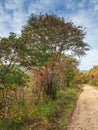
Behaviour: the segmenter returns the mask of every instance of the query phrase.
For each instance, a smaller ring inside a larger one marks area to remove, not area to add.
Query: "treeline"
[[[59,109],[57,104],[52,105],[59,101],[58,105],[62,105],[62,100],[62,95],[66,97],[67,94],[64,94],[68,91],[81,81],[80,76],[81,75],[77,67],[79,63],[75,57],[74,59],[74,55],[79,57],[85,55],[85,53],[89,48],[88,44],[83,41],[86,34],[84,30],[81,26],[76,26],[71,22],[65,22],[64,18],[60,18],[54,15],[50,15],[46,14],[37,16],[32,14],[29,18],[26,25],[24,25],[21,31],[21,35],[19,37],[14,33],[10,33],[9,37],[6,38],[4,37],[0,39],[0,110],[1,126],[2,130],[14,130],[18,129],[29,130],[33,129],[35,130],[41,128],[46,129],[52,129],[51,123],[55,123],[51,116],[57,116],[59,119],[62,114],[56,112],[56,108],[58,111],[62,108]],[[76,89],[72,90],[73,95],[75,96]],[[71,55],[67,55],[67,51],[71,51]],[[2,124],[6,121],[6,125]],[[63,103],[66,104],[66,100]],[[69,94],[71,97],[70,91]],[[52,112],[52,114],[48,114]],[[41,110],[44,109],[44,111]]]
[[[87,72],[82,74],[82,81],[85,83],[87,83],[94,86],[98,86],[98,66],[97,65],[92,68]]]

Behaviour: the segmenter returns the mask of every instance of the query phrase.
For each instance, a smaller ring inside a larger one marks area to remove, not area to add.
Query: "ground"
[[[98,130],[98,91],[96,90],[92,87],[88,85],[84,85],[84,87],[83,91],[80,96],[77,102],[77,104],[74,112],[72,118],[68,127],[68,130]]]

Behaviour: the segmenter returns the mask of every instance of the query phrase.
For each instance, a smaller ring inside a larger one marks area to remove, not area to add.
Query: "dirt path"
[[[68,130],[98,130],[98,91],[97,91],[93,88],[88,85],[85,85],[84,88],[83,92],[81,94],[77,103],[76,109],[71,120],[71,122],[69,126],[68,125]]]

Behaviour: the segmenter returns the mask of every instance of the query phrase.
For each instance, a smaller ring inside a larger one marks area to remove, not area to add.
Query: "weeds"
[[[66,130],[66,128],[69,122],[72,112],[72,111],[77,100],[78,96],[81,91],[81,87],[79,86],[69,89],[71,88],[66,88],[65,91],[66,92],[62,91],[58,94],[58,98],[56,101],[48,100],[50,101],[46,103],[42,101],[40,101],[38,105],[28,104],[26,104],[25,100],[21,99],[15,107],[14,105],[12,109],[11,107],[11,112],[7,118],[3,120],[1,120],[0,126],[0,130]]]

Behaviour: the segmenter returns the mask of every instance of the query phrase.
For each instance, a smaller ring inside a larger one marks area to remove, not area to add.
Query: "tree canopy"
[[[52,14],[53,15],[44,14],[46,15],[36,15],[32,14],[29,18],[26,25],[24,26],[23,27],[22,32],[22,36],[25,40],[25,44],[26,43],[30,44],[27,46],[31,45],[40,48],[46,49],[46,52],[44,53],[48,53],[48,54],[56,52],[61,52],[59,53],[66,51],[66,50],[70,50],[77,55],[81,56],[85,54],[85,53],[89,48],[88,44],[83,41],[85,37],[86,32],[85,31],[82,26],[77,26],[72,23],[74,22],[67,22],[63,19],[65,18],[60,18]]]

